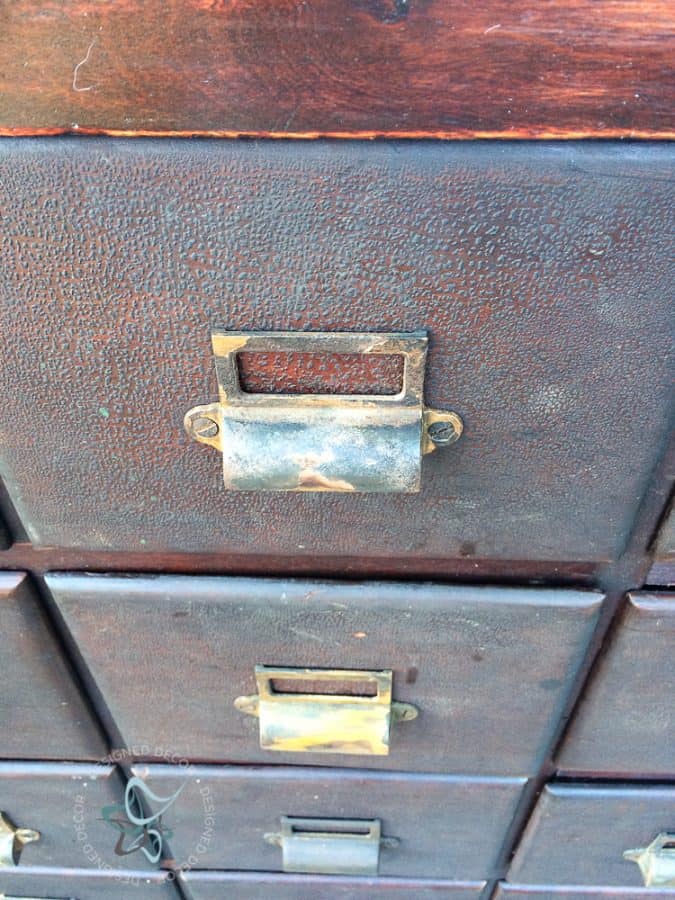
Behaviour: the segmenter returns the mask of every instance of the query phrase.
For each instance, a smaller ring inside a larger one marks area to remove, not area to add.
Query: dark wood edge
[[[464,559],[416,559],[319,556],[278,556],[137,552],[106,552],[33,546],[28,543],[17,543],[0,554],[0,570],[27,570],[38,576],[48,571],[135,572],[178,574],[212,574],[283,576],[329,576],[344,579],[367,577],[407,579],[479,581],[506,584],[522,584],[595,586],[603,563]]]
[[[668,141],[675,140],[675,129],[662,130],[613,128],[594,129],[588,128],[576,130],[551,128],[547,126],[502,130],[480,130],[458,129],[454,130],[386,131],[310,131],[306,132],[211,130],[162,130],[142,129],[128,130],[73,125],[58,127],[14,127],[0,126],[0,137],[36,137],[73,135],[130,138],[195,138],[297,140],[437,140],[446,141],[491,140],[562,140],[566,141],[583,140],[625,140]]]

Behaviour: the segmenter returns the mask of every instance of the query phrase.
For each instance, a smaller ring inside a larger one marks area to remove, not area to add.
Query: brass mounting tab
[[[675,833],[661,832],[647,847],[629,850],[623,853],[624,859],[634,862],[639,866],[646,887],[675,887]]]
[[[18,866],[22,851],[25,845],[40,839],[40,833],[32,829],[15,827],[5,813],[0,811],[0,868]]]

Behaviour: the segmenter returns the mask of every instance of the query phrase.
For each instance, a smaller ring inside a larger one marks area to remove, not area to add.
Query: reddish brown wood
[[[672,5],[664,0],[488,0],[479,4],[468,0],[351,0],[339,4],[330,0],[169,0],[165,3],[124,0],[114,3],[15,0],[0,11],[0,134],[59,133],[261,135],[277,137],[357,137],[392,136],[457,138],[474,137],[666,137],[674,135]]]

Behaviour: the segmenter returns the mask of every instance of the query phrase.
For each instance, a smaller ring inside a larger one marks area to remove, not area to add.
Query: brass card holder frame
[[[264,835],[266,842],[282,848],[282,870],[288,873],[300,873],[373,876],[378,874],[380,847],[398,847],[399,839],[382,837],[380,820],[303,818],[282,816],[280,832]]]
[[[15,867],[19,864],[21,854],[25,845],[40,840],[40,832],[28,828],[16,827],[7,816],[6,813],[0,811],[0,868]]]
[[[274,751],[375,755],[389,755],[391,725],[396,722],[410,721],[418,716],[417,709],[410,704],[392,701],[392,671],[328,670],[320,669],[255,666],[258,694],[238,697],[233,704],[242,712],[259,717],[260,748]],[[349,694],[277,692],[274,688],[274,680],[289,682],[309,682],[325,684],[329,690],[331,685],[358,684],[371,684],[376,692],[371,696]]]
[[[227,489],[251,491],[306,491],[407,493],[420,491],[422,456],[457,440],[463,431],[462,419],[454,412],[429,409],[424,406],[424,378],[428,341],[425,332],[371,334],[307,332],[233,332],[214,330],[211,337],[219,389],[219,402],[195,407],[185,415],[185,429],[192,438],[216,449],[222,453],[224,482]],[[404,363],[401,392],[390,395],[298,394],[256,394],[242,391],[236,358],[242,351],[265,353],[387,354],[403,356]]]
[[[647,847],[629,850],[623,852],[623,858],[636,863],[639,867],[646,887],[675,887],[675,833],[661,832]]]

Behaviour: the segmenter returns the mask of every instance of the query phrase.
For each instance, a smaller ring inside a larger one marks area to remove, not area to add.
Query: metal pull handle
[[[623,858],[636,863],[639,867],[646,887],[675,887],[675,833],[661,832],[647,847],[636,849],[628,850],[623,853]]]
[[[22,851],[25,845],[40,839],[40,833],[32,829],[16,827],[4,812],[0,812],[0,868],[18,866]]]
[[[185,428],[191,437],[222,452],[225,488],[236,490],[367,492],[419,492],[422,455],[458,440],[464,425],[456,413],[425,408],[423,395],[427,340],[425,333],[399,334],[362,334],[309,332],[247,333],[216,330],[211,333],[219,388],[219,402],[192,408],[185,416]],[[236,358],[242,352],[258,352],[401,355],[404,359],[403,382],[400,392],[392,395],[258,394],[242,392]]]
[[[399,839],[382,837],[380,820],[357,820],[283,817],[281,819],[281,832],[265,835],[266,842],[282,847],[282,867],[284,872],[359,875],[376,875],[378,871],[380,847],[398,847]]]
[[[385,755],[389,753],[391,722],[409,721],[417,717],[418,710],[410,704],[392,701],[392,671],[335,670],[255,666],[258,694],[238,697],[234,702],[236,709],[259,718],[260,746],[264,749],[291,752],[324,752],[350,754]],[[328,690],[335,686],[343,687],[343,693],[302,693],[275,690],[275,681],[301,685],[308,682],[325,684]],[[344,693],[344,687],[352,684],[371,688],[366,695]]]

